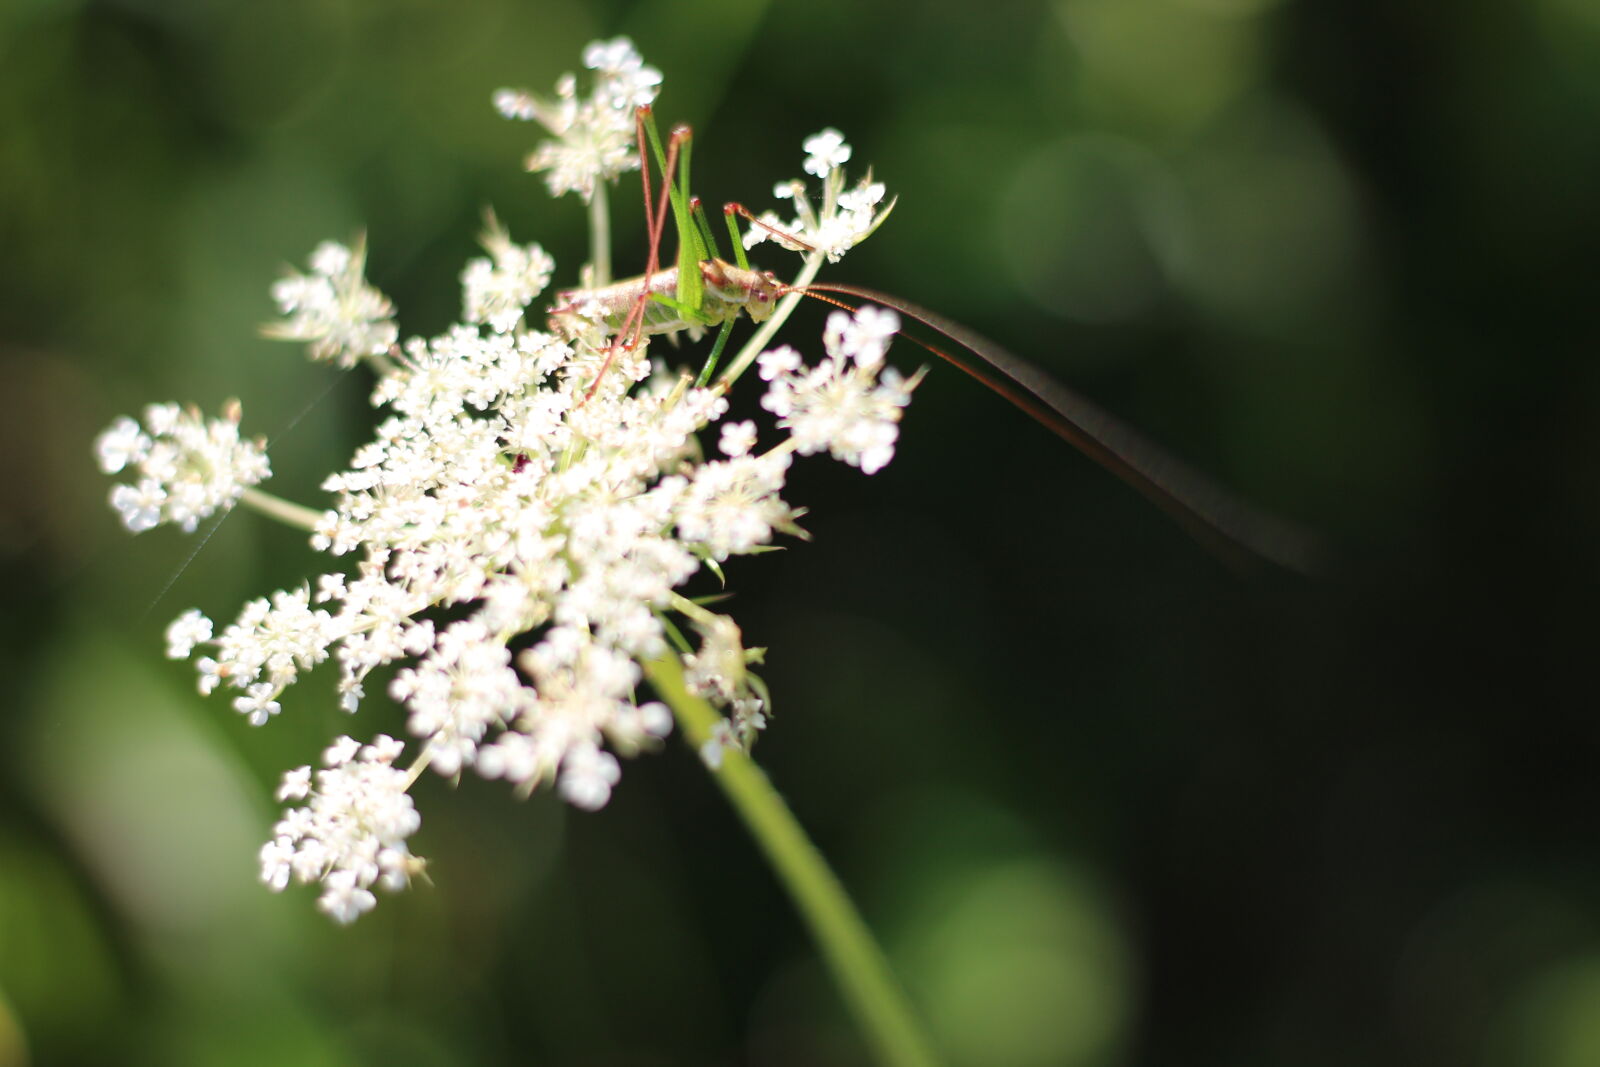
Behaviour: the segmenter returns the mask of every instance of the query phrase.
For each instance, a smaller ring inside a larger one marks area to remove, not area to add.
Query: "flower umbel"
[[[319,245],[310,258],[311,274],[292,273],[272,287],[272,296],[287,320],[267,326],[263,333],[275,339],[309,341],[308,351],[312,359],[333,361],[342,367],[352,366],[361,359],[386,354],[399,334],[392,317],[394,309],[388,298],[365,282],[365,243],[359,240],[353,249],[331,241]]]
[[[421,824],[408,790],[409,775],[392,765],[405,748],[401,742],[381,734],[368,746],[342,736],[323,754],[324,769],[317,772],[314,790],[309,766],[287,771],[277,795],[280,801],[307,801],[303,806],[289,809],[260,853],[261,878],[271,889],[282,890],[290,881],[322,883],[318,907],[340,923],[350,923],[375,905],[374,886],[391,891],[403,888],[423,864],[407,850],[406,840]]]
[[[778,427],[791,430],[793,445],[802,456],[825,450],[839,460],[871,474],[885,466],[893,456],[900,416],[921,376],[907,380],[882,364],[889,340],[899,329],[898,317],[893,312],[865,306],[852,317],[840,311],[830,314],[824,338],[826,357],[816,368],[805,367],[799,354],[787,346],[765,353],[758,361],[761,377],[771,383],[761,405],[778,416]]]
[[[138,476],[134,484],[119,484],[112,490],[110,502],[130,531],[137,533],[171,522],[192,533],[200,522],[218,510],[231,507],[248,488],[271,476],[263,442],[243,440],[239,435],[240,405],[232,400],[218,419],[204,419],[197,410],[168,403],[145,408],[143,425],[129,417],[120,418],[96,440],[95,450],[102,470],[112,475],[129,468]]]
[[[654,101],[662,78],[660,71],[646,65],[629,40],[620,38],[607,42],[594,42],[584,51],[584,66],[596,72],[590,96],[578,98],[576,76],[566,73],[557,83],[555,100],[544,99],[524,90],[501,89],[494,94],[495,108],[507,118],[541,123],[555,138],[542,143],[525,161],[529,172],[547,172],[546,179],[552,197],[576,191],[585,202],[593,197],[599,181],[612,181],[621,174],[639,168],[634,146],[634,108]]]
[[[555,265],[551,257],[537,244],[522,246],[514,244],[493,213],[489,212],[486,219],[487,228],[480,241],[493,258],[470,260],[461,277],[464,307],[463,321],[467,323],[485,323],[498,333],[511,333],[527,306],[545,289]]]
[[[893,199],[879,209],[886,193],[884,184],[872,181],[870,172],[853,188],[846,191],[843,164],[852,157],[852,149],[839,131],[829,128],[807,139],[803,144],[807,154],[803,170],[823,180],[823,199],[819,208],[810,201],[805,181],[797,179],[775,185],[774,197],[795,201],[796,217],[786,221],[773,212],[764,212],[759,218],[764,225],[752,226],[743,237],[747,250],[768,239],[797,252],[807,246],[825,254],[829,262],[837,262],[845,252],[871,235],[886,219],[896,203]],[[784,238],[785,233],[805,242],[804,247]]]
[[[195,658],[201,692],[228,689],[235,710],[258,727],[283,712],[284,693],[305,671],[332,659],[342,708],[358,712],[375,670],[404,710],[417,761],[409,774],[395,765],[406,746],[390,738],[336,741],[314,776],[308,766],[287,774],[279,798],[304,803],[287,812],[261,854],[263,880],[279,890],[291,881],[320,883],[319,908],[344,923],[374,907],[374,888],[399,889],[420,866],[406,843],[421,823],[407,790],[424,766],[450,778],[470,771],[527,793],[545,784],[578,809],[603,808],[621,780],[621,758],[658,747],[674,721],[665,705],[639,699],[644,664],[680,656],[690,691],[725,716],[701,754],[711,763],[750,747],[770,717],[771,701],[735,621],[684,596],[683,586],[733,557],[770,550],[781,535],[801,537],[800,510],[782,497],[794,457],[824,452],[871,475],[892,458],[901,415],[916,383],[883,364],[896,316],[870,308],[829,317],[821,364],[809,366],[787,345],[759,357],[774,429],[724,420],[734,371],[704,388],[639,343],[617,344],[603,315],[574,323],[589,298],[567,294],[557,330],[527,312],[549,281],[555,265],[537,244],[518,244],[491,213],[480,257],[461,272],[463,320],[434,337],[399,340],[389,301],[364,281],[364,248],[325,243],[312,254],[310,273],[281,280],[272,291],[285,317],[269,335],[306,342],[311,357],[348,365],[368,357],[379,377],[371,401],[386,412],[372,439],[321,486],[333,499],[326,511],[294,510],[317,549],[348,562],[298,587],[253,600],[225,627],[188,610],[166,632],[169,657]],[[141,423],[119,419],[95,446],[106,471],[137,470],[135,485],[118,487],[112,501],[132,530],[171,520],[188,528],[268,475],[261,447],[239,440],[237,408],[209,423],[173,405],[156,405]],[[533,155],[553,194],[594,191],[633,165],[633,107],[655,98],[661,77],[622,39],[591,45],[583,60],[596,79],[583,99],[568,75],[552,100],[502,91],[496,102],[504,114],[539,121],[556,136]],[[806,141],[806,170],[825,182],[821,211],[796,192],[801,218],[786,227],[833,259],[883,221],[881,184],[843,191],[849,146],[831,129]]]

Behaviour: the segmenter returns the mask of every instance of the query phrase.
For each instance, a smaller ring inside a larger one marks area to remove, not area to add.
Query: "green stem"
[[[289,525],[314,532],[323,519],[323,513],[291,502],[254,488],[247,488],[241,496],[240,502]]]
[[[804,298],[804,294],[800,292],[789,292],[779,303],[772,316],[753,334],[719,378],[717,387],[725,391],[742,375]],[[802,269],[790,285],[790,289],[802,289],[814,280],[825,259],[823,253],[815,252],[806,257]]]
[[[399,367],[384,353],[365,355],[363,358],[377,375],[386,377],[396,375],[399,371]],[[392,347],[390,351],[399,351]]]
[[[610,256],[610,230],[608,205],[605,181],[595,181],[593,196],[590,201],[590,263],[592,268],[594,288],[603,288],[610,284],[611,267]]]
[[[845,999],[883,1064],[899,1067],[926,1067],[938,1063],[906,996],[890,972],[886,959],[842,886],[763,771],[738,748],[724,748],[721,764],[711,772],[759,845],[810,928]],[[722,717],[707,702],[687,691],[679,658],[670,653],[644,664],[646,674],[658,694],[672,707],[683,734],[698,753]]]

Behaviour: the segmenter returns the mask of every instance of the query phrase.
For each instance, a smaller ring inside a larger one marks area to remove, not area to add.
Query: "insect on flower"
[[[635,349],[645,336],[721,327],[695,384],[710,382],[740,310],[758,325],[770,321],[784,295],[809,296],[854,312],[857,307],[836,298],[842,295],[888,307],[936,331],[976,359],[976,363],[907,333],[906,338],[973,377],[1151,499],[1207,546],[1235,563],[1257,557],[1301,573],[1314,569],[1319,552],[1307,532],[1250,507],[1041,371],[963,326],[904,299],[857,286],[812,281],[823,258],[832,261],[878,229],[894,207],[893,199],[880,209],[884,189],[867,178],[854,190],[845,191],[842,165],[852,153],[839,132],[828,129],[808,140],[806,169],[826,182],[821,212],[811,210],[801,181],[779,186],[778,192],[797,201],[800,216],[787,226],[773,216],[758,217],[738,202],[725,204],[723,212],[737,263],[722,259],[701,201],[689,191],[690,129],[682,125],[673,129],[664,152],[649,104],[635,109],[636,137],[649,239],[646,274],[595,289],[563,291],[549,318],[553,331],[577,338],[586,324],[601,323],[608,339],[591,394],[620,351]],[[809,256],[801,277],[785,285],[774,272],[752,269],[745,248],[766,238]],[[679,252],[675,266],[658,270],[666,210],[671,207],[676,226]],[[662,173],[660,193],[652,201],[647,143]],[[736,360],[716,386],[724,390],[743,369],[746,361]],[[746,218],[753,227],[741,236],[736,219]]]

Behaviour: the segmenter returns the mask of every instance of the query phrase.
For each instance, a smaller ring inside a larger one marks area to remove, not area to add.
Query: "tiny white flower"
[[[506,118],[521,121],[533,121],[538,115],[538,105],[532,96],[525,91],[506,89],[499,89],[492,95],[492,103],[496,111]]]
[[[602,77],[598,90],[615,108],[630,109],[651,103],[657,95],[662,79],[661,71],[644,65],[642,58],[628,38],[622,37],[608,42],[593,42],[585,49],[583,60],[585,67],[600,72]]]
[[[838,130],[829,128],[806,139],[803,145],[807,158],[803,168],[805,172],[825,179],[829,172],[841,166],[851,158],[852,150]]]
[[[280,801],[291,800],[300,800],[309,795],[311,784],[311,767],[303,766],[298,768],[285,772],[280,786],[276,793],[276,799]]]
[[[247,717],[247,721],[253,726],[261,726],[282,710],[275,698],[278,694],[277,688],[269,682],[261,682],[249,686],[244,695],[236,698],[233,702],[234,709]]]
[[[197,609],[190,609],[178,617],[168,628],[166,632],[167,649],[166,654],[169,659],[187,659],[196,644],[207,641],[212,637],[213,623]]]
[[[671,733],[673,726],[673,716],[668,706],[660,702],[649,702],[638,707],[639,718],[642,726],[651,735],[658,738],[664,738]]]
[[[274,891],[281,891],[287,886],[293,873],[293,863],[294,852],[292,840],[286,837],[279,837],[267,842],[260,850],[259,859],[261,870],[261,880]]]
[[[841,352],[850,356],[862,367],[875,367],[882,362],[889,343],[901,328],[898,315],[892,311],[864,304],[853,316],[837,311],[830,315],[825,336],[825,344],[831,339]]]
[[[163,437],[175,434],[179,429],[183,421],[184,409],[176,403],[157,404],[153,403],[146,406],[142,416],[149,432],[156,437]]]
[[[347,247],[336,242],[327,241],[318,245],[309,259],[309,263],[314,273],[329,276],[336,276],[345,273],[357,259]]]
[[[325,889],[317,904],[318,908],[326,913],[337,922],[347,925],[375,906],[376,898],[368,889],[358,884],[355,872],[347,870],[339,870],[328,875],[324,882]]]
[[[340,738],[323,753],[323,764],[331,768],[341,766],[357,756],[361,744],[352,738],[345,736]]]
[[[135,486],[116,485],[110,493],[110,503],[122,518],[125,526],[132,532],[137,533],[151,529],[160,524],[164,504],[168,495],[159,483],[151,479],[144,479]]]
[[[314,599],[320,603],[343,599],[346,594],[346,575],[338,573],[321,575],[317,580],[317,593]]]
[[[732,724],[723,718],[715,724],[707,741],[702,744],[699,751],[700,757],[707,767],[714,771],[720,770],[727,750],[740,748]]]
[[[374,762],[388,764],[393,763],[404,751],[404,742],[387,735],[378,735],[371,744],[361,747],[360,754],[362,759]]]
[[[587,810],[598,810],[608,802],[613,787],[620,778],[620,767],[614,756],[593,746],[584,746],[571,751],[563,762],[559,788],[563,797],[575,806]]]
[[[754,421],[745,420],[740,422],[723,425],[719,442],[719,450],[728,457],[740,457],[748,454],[756,443],[757,435]]]
[[[609,41],[594,41],[586,46],[582,55],[583,64],[586,68],[614,75],[640,69],[642,65],[642,59],[629,38],[620,37]]]
[[[803,365],[803,357],[793,348],[786,345],[760,354],[757,362],[759,375],[763,380],[770,381],[795,372]]]
[[[137,421],[125,416],[119,418],[95,440],[95,449],[102,471],[108,474],[118,473],[127,465],[137,462],[147,454],[152,442],[144,433]]]
[[[222,679],[222,672],[221,665],[212,657],[203,657],[195,661],[198,678],[198,690],[203,695],[209,695],[220,683]]]

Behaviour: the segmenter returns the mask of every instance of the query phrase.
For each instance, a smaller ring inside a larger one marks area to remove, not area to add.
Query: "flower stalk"
[[[314,533],[324,516],[323,512],[291,502],[277,496],[255,488],[248,488],[240,495],[240,503],[250,507],[261,513],[298,529]]]
[[[604,183],[597,183],[589,205],[590,215],[590,265],[594,287],[599,288],[609,285],[611,281],[611,240],[608,202]]]
[[[938,1062],[909,1001],[868,928],[833,871],[761,768],[738,746],[728,746],[710,772],[769,861],[811,931],[844,998],[882,1063],[903,1067],[925,1067]],[[670,653],[644,663],[645,674],[660,697],[670,707],[685,738],[697,751],[715,742],[715,732],[724,717],[705,700],[689,692],[678,658]]]

